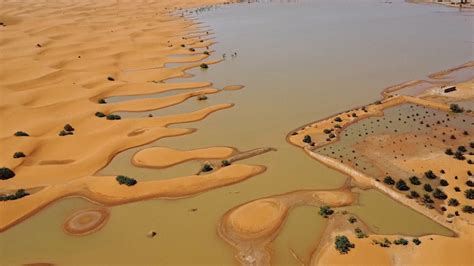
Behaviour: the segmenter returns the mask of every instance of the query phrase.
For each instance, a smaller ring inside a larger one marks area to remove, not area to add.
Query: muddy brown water
[[[211,58],[217,59],[226,52],[227,60],[206,70],[195,69],[188,71],[195,77],[165,82],[212,81],[217,88],[238,84],[247,86],[242,90],[223,92],[209,96],[208,101],[197,101],[193,98],[176,106],[152,112],[155,116],[196,110],[213,104],[230,102],[237,104],[234,108],[218,112],[199,122],[172,126],[198,128],[196,133],[181,137],[163,139],[149,145],[188,149],[211,146],[232,146],[242,150],[268,146],[279,150],[243,161],[249,163],[265,165],[269,168],[265,173],[238,184],[213,190],[190,198],[175,200],[150,200],[113,207],[108,224],[98,232],[84,237],[74,237],[65,234],[60,227],[67,216],[80,209],[91,207],[92,203],[75,197],[61,200],[20,224],[0,234],[0,255],[2,263],[13,264],[40,262],[51,262],[59,264],[148,264],[171,265],[235,265],[232,248],[218,237],[216,230],[220,217],[232,207],[259,198],[300,189],[319,189],[336,188],[343,184],[345,176],[307,157],[303,152],[287,143],[284,138],[290,130],[326,116],[377,100],[381,91],[386,87],[406,81],[424,78],[427,74],[459,65],[473,59],[472,34],[473,14],[439,6],[409,4],[399,0],[387,5],[380,1],[327,0],[229,5],[199,14],[197,18],[213,29],[218,43],[212,47],[216,51]],[[449,231],[417,213],[399,204],[376,191],[364,191],[359,206],[347,208],[357,214],[380,233],[401,233],[411,235],[420,235],[430,233],[449,235]],[[323,228],[324,222],[317,214],[318,209],[313,207],[298,207],[290,215],[281,234],[275,241],[275,263],[282,265],[298,265],[288,249],[303,257],[310,251]],[[163,170],[136,168],[131,165],[130,159],[137,148],[120,153],[100,174],[125,174],[141,180],[161,179],[193,174],[199,170],[200,162],[189,162]],[[150,112],[140,113],[120,113],[125,117],[146,117]],[[145,237],[151,229],[159,234],[153,239]],[[128,100],[116,96],[112,101]],[[229,55],[234,52],[238,54],[234,59]]]

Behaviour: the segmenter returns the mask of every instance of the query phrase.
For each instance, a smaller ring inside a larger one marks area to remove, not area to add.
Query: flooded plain
[[[219,238],[216,231],[220,218],[227,210],[251,200],[301,189],[320,189],[337,188],[344,183],[346,177],[308,157],[298,149],[286,142],[286,133],[301,125],[379,99],[381,91],[388,86],[415,79],[422,79],[428,74],[462,64],[473,59],[472,32],[473,14],[439,6],[409,4],[402,1],[385,4],[380,1],[327,1],[276,2],[227,5],[194,16],[215,32],[216,43],[211,59],[219,59],[226,53],[226,60],[205,70],[195,69],[188,71],[193,77],[165,81],[173,82],[210,81],[217,88],[239,84],[246,85],[242,90],[221,92],[209,95],[205,102],[192,98],[179,105],[151,112],[137,113],[119,113],[125,118],[170,114],[195,110],[218,103],[236,103],[233,108],[218,112],[199,122],[172,126],[177,127],[197,128],[197,132],[185,136],[163,139],[147,145],[187,149],[215,146],[232,146],[242,151],[262,147],[274,147],[276,151],[245,160],[246,163],[264,165],[268,168],[266,172],[240,183],[206,192],[193,197],[174,200],[156,199],[112,207],[110,220],[99,232],[83,237],[74,237],[65,234],[60,227],[69,214],[94,204],[78,198],[70,198],[59,201],[27,220],[0,235],[0,242],[9,244],[0,248],[0,256],[7,259],[4,263],[13,264],[37,262],[53,262],[59,264],[104,264],[223,265],[236,264],[231,247]],[[433,233],[449,235],[449,231],[425,217],[395,202],[376,191],[360,191],[361,197],[359,205],[344,209],[358,214],[376,233],[418,235]],[[326,220],[318,216],[316,207],[299,207],[290,214],[281,235],[274,242],[275,264],[285,265],[300,264],[291,256],[290,249],[302,257],[307,257],[323,229]],[[134,167],[129,160],[141,147],[120,153],[98,175],[127,175],[140,180],[162,179],[193,174],[199,171],[201,162],[191,161],[166,169],[150,169]],[[151,96],[115,97],[108,102],[150,97]],[[145,236],[151,229],[159,233],[152,239]],[[386,209],[394,210],[387,217]]]

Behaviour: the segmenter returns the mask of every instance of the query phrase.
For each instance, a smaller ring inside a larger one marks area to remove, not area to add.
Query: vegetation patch
[[[321,206],[319,212],[319,214],[325,218],[327,218],[334,213],[334,210],[330,209],[332,208],[328,206]]]
[[[120,175],[116,177],[116,181],[121,185],[133,186],[138,183],[137,182],[134,178],[130,178],[126,176]]]
[[[6,180],[14,177],[15,175],[15,173],[10,169],[6,167],[2,167],[1,169],[0,167],[0,180]]]
[[[24,189],[20,189],[16,191],[15,194],[5,195],[0,195],[0,201],[5,201],[16,200],[24,197],[30,195]]]
[[[14,136],[20,137],[25,136],[29,136],[29,134],[25,132],[21,131],[18,131],[14,133]]]
[[[335,243],[335,247],[340,253],[341,254],[347,254],[351,249],[355,247],[355,244],[351,243],[347,237],[343,235],[341,236],[336,236]]]

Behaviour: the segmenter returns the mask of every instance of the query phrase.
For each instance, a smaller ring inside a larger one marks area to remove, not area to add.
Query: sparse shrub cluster
[[[4,201],[15,200],[22,198],[29,195],[30,194],[23,189],[20,189],[16,191],[15,194],[5,195],[0,195],[0,201]]]
[[[130,178],[126,176],[120,175],[116,177],[116,181],[121,185],[134,186],[137,182],[134,178]]]
[[[408,241],[407,240],[403,238],[400,238],[396,240],[395,239],[393,243],[396,245],[407,245],[408,243]]]
[[[349,239],[345,236],[341,235],[343,236],[336,236],[335,243],[335,248],[342,254],[347,254],[351,249],[355,247],[355,245],[349,241]]]

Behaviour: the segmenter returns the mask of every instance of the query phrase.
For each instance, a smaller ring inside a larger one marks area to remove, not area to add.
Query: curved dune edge
[[[151,148],[143,149],[134,154],[132,158],[132,163],[136,166],[140,167],[161,168],[165,168],[191,160],[204,159],[221,159],[229,157],[237,151],[235,149],[228,147],[214,147],[189,150],[178,150],[170,148],[160,147],[153,147]]]
[[[319,191],[317,190],[297,191],[256,200],[243,204],[232,209],[225,213],[221,219],[218,228],[218,232],[221,237],[235,248],[235,258],[243,265],[269,265],[271,262],[271,249],[270,244],[278,235],[287,217],[290,210],[294,207],[305,205],[315,205],[313,206],[327,205],[335,207],[347,206],[355,202],[357,198],[356,194],[346,189]]]
[[[237,183],[259,174],[266,170],[265,166],[238,164],[234,164],[220,169],[205,175],[192,175],[164,180],[140,182],[133,186],[119,185],[114,176],[89,176],[76,179],[69,182],[56,185],[49,186],[40,191],[26,197],[0,205],[0,232],[4,231],[32,215],[46,206],[59,199],[70,196],[79,196],[104,205],[110,206],[143,200],[153,198],[161,198],[174,199],[187,197],[212,189]]]
[[[222,89],[224,90],[229,91],[234,91],[243,89],[246,86],[240,85],[228,85],[230,86],[226,86]]]
[[[101,229],[106,223],[110,217],[110,213],[107,209],[103,208],[94,208],[92,209],[87,209],[76,212],[68,217],[64,223],[63,226],[64,231],[70,235],[79,236],[87,235],[95,232]]]

